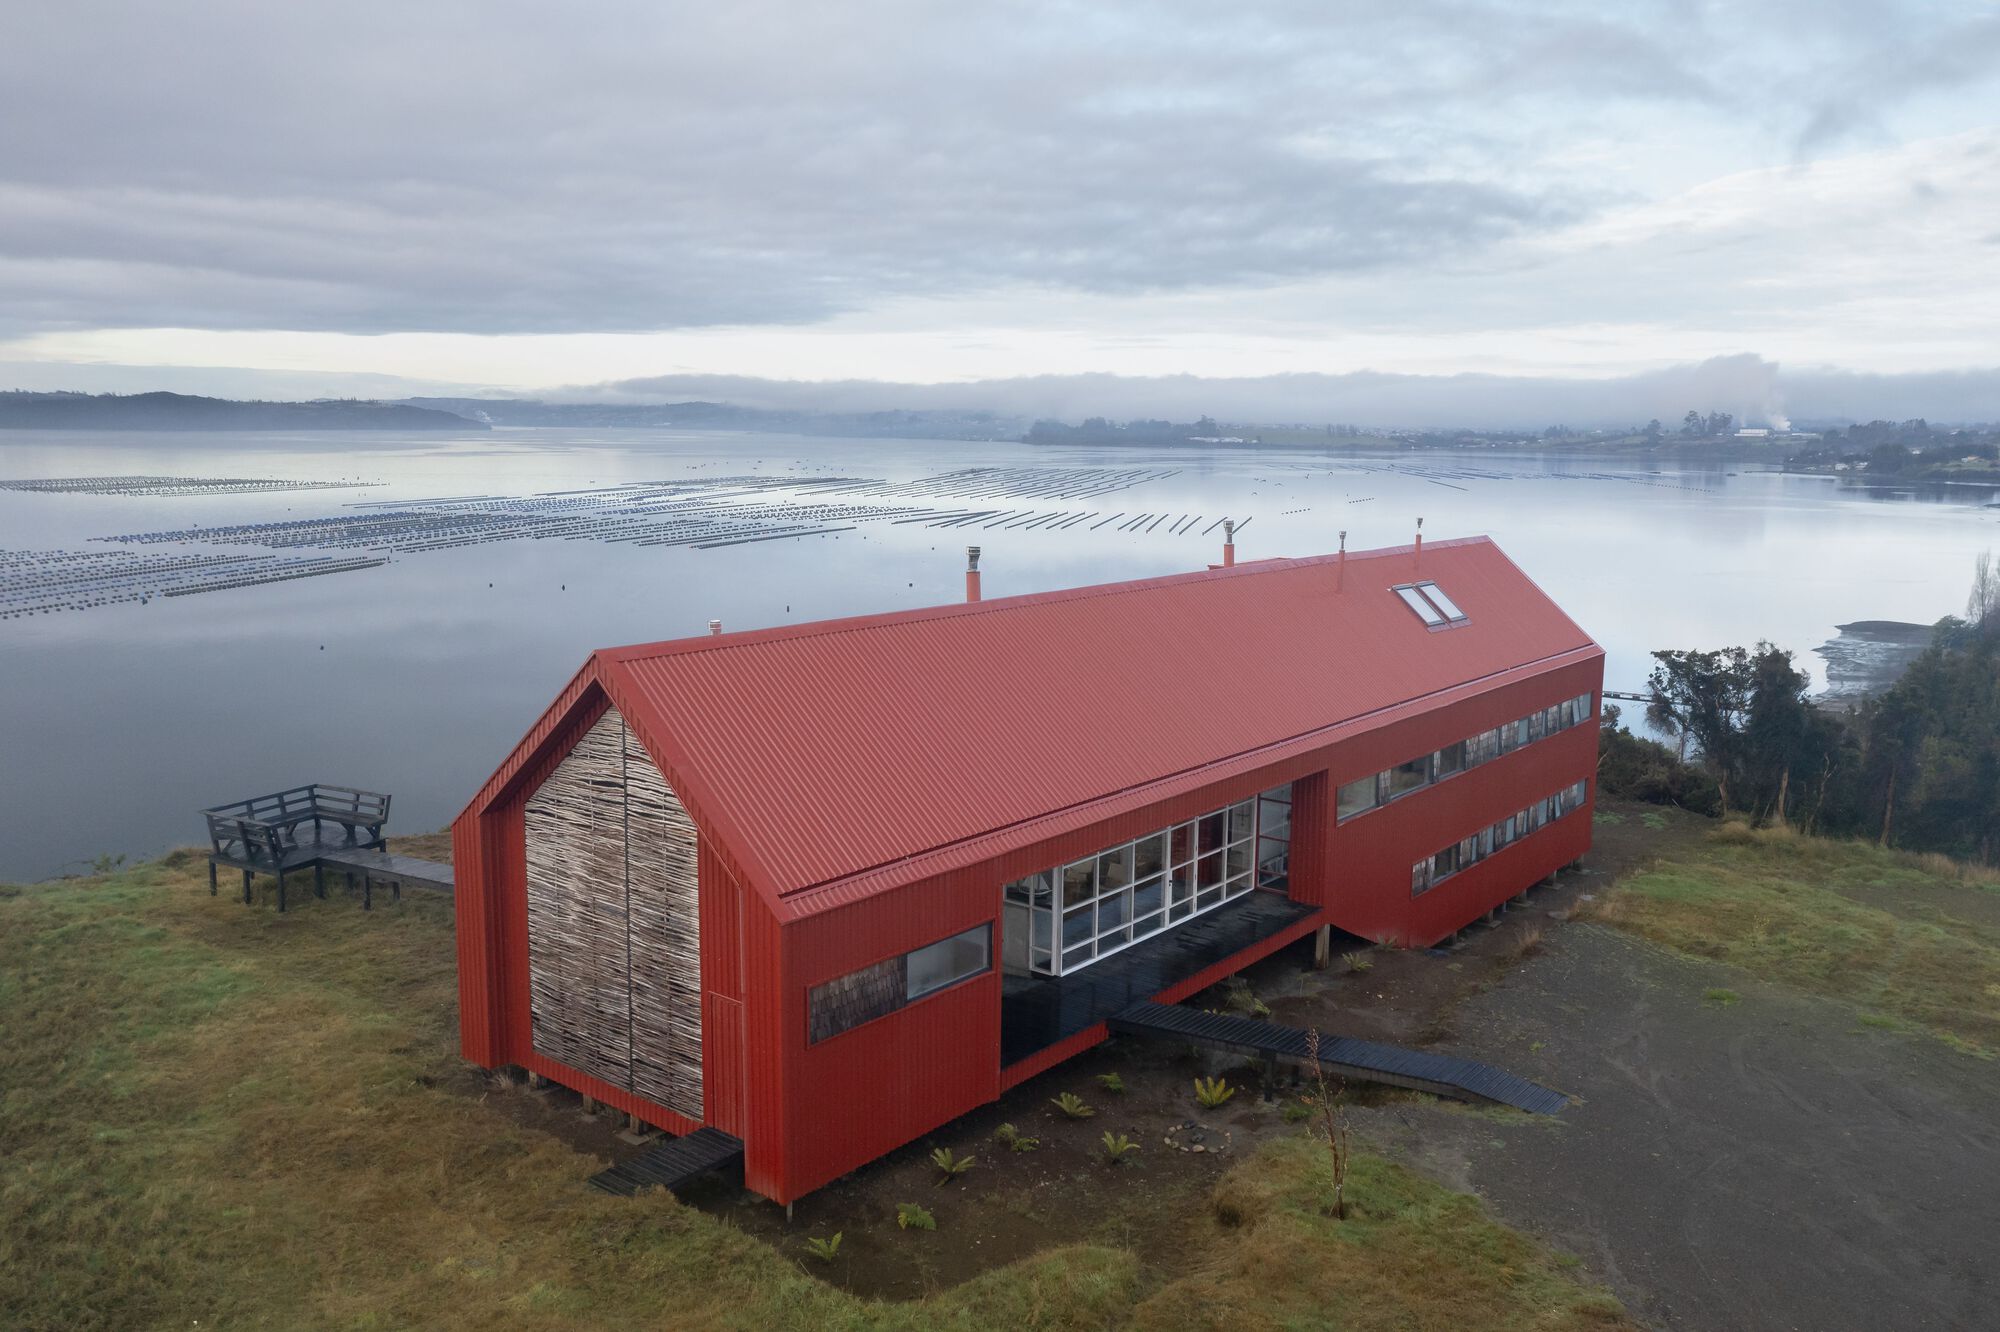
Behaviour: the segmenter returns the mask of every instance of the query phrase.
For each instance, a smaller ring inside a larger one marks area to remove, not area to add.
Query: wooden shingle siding
[[[600,718],[527,801],[524,813],[531,1031],[536,1052],[698,1120],[702,1114],[699,944],[695,833],[687,813],[614,709]]]

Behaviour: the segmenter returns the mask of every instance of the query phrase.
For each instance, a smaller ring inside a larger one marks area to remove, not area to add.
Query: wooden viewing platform
[[[277,878],[279,911],[287,909],[285,876],[296,870],[313,869],[315,895],[324,899],[324,875],[328,867],[345,873],[350,890],[358,873],[361,877],[365,910],[372,909],[372,887],[378,879],[391,884],[397,898],[404,883],[450,892],[455,887],[452,866],[387,852],[384,833],[391,801],[390,795],[328,784],[310,784],[203,810],[210,836],[209,875],[212,896],[218,891],[217,866],[227,866],[242,871],[244,904],[251,903],[253,875],[263,873]]]

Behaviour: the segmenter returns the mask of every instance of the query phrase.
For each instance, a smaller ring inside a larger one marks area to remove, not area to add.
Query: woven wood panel
[[[614,709],[596,723],[527,802],[525,809],[531,1028],[536,1051],[620,1087],[695,1118],[701,1117],[700,986],[695,831],[685,811]]]
[[[630,922],[633,1092],[695,1119],[702,1118],[700,931],[699,927],[696,832],[687,812],[629,729],[625,734],[627,852]]]

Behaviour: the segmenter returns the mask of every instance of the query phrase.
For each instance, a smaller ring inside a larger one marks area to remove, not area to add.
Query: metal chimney
[[[719,636],[722,632],[722,622],[718,619],[711,619],[708,623],[709,631],[712,636]]]
[[[968,603],[975,603],[981,601],[981,577],[979,569],[980,546],[967,546],[967,567],[965,577],[965,598]]]
[[[1225,541],[1223,548],[1223,567],[1232,567],[1235,562],[1235,549],[1234,540],[1235,524],[1233,519],[1225,519],[1224,524]]]

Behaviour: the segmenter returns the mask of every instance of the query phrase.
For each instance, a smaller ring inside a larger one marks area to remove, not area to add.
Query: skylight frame
[[[1469,615],[1432,580],[1420,580],[1412,582],[1394,585],[1391,589],[1419,618],[1428,632],[1439,632],[1469,624]]]

